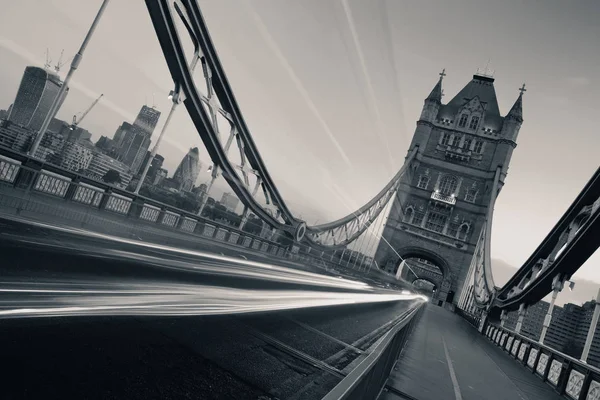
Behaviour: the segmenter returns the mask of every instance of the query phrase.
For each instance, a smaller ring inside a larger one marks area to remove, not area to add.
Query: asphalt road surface
[[[273,266],[268,268],[249,261],[234,262],[225,256],[217,257],[150,246],[7,220],[0,220],[1,281],[0,286],[0,353],[4,367],[1,375],[0,398],[5,399],[299,399],[318,399],[326,393],[367,354],[369,347],[420,300],[409,300],[362,303],[368,296],[397,296],[398,292],[367,286],[363,283],[303,271],[293,272]],[[233,313],[221,316],[223,309],[207,309],[207,294],[215,288],[227,288],[208,298]],[[170,299],[174,316],[158,316],[138,310],[164,310],[165,297]],[[290,306],[288,310],[245,313],[236,313],[250,302],[252,311],[275,309],[282,304]],[[250,296],[242,301],[234,296],[253,290],[260,302]],[[102,310],[99,305],[119,303],[119,309]],[[347,305],[328,306],[329,302],[341,305],[340,298],[350,300]],[[113,287],[135,288],[131,292]]]

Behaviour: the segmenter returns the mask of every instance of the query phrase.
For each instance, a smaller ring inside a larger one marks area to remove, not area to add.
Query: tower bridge
[[[211,394],[213,389],[228,399],[244,392],[241,398],[408,399],[519,398],[542,399],[599,399],[600,370],[543,344],[519,333],[528,308],[552,292],[553,297],[542,332],[549,328],[555,297],[600,244],[600,169],[594,175],[533,254],[503,287],[495,285],[491,265],[491,236],[495,203],[508,176],[508,170],[524,119],[524,84],[508,112],[500,111],[492,75],[478,71],[446,104],[442,100],[445,69],[426,97],[402,168],[363,206],[336,221],[310,226],[291,210],[275,184],[245,121],[196,0],[145,0],[148,12],[173,82],[172,112],[182,103],[211,159],[211,181],[204,189],[203,202],[197,214],[182,210],[127,190],[45,162],[35,148],[46,133],[30,134],[34,149],[27,154],[0,146],[0,222],[5,234],[0,246],[7,259],[4,276],[22,278],[1,289],[12,298],[0,304],[0,317],[86,317],[94,328],[71,321],[36,328],[20,322],[0,332],[1,343],[16,343],[6,357],[24,369],[28,359],[18,353],[31,351],[51,360],[53,346],[32,346],[46,332],[77,360],[93,351],[78,341],[83,334],[97,339],[120,365],[151,350],[154,357],[180,362],[177,371],[201,371],[180,379],[183,383],[215,376],[218,384],[201,382],[190,392]],[[216,179],[222,176],[243,205],[245,210],[237,226],[202,217],[207,194]],[[361,238],[389,210],[373,259],[348,247]],[[199,167],[195,147],[178,168],[181,187],[191,188]],[[124,341],[133,353],[148,333],[150,342],[127,361],[108,343]],[[251,214],[271,231],[254,234],[245,229]],[[434,289],[434,305],[406,289]],[[504,327],[507,312],[519,310],[515,330]],[[155,385],[143,367],[135,366],[146,388]],[[129,318],[121,331],[111,325],[116,316]],[[69,281],[67,290],[54,279],[63,273]],[[194,71],[201,65],[202,82],[194,82]],[[69,73],[75,71],[83,54],[83,45]],[[49,110],[58,109],[64,98],[61,93]],[[18,393],[20,384],[11,384],[9,394]],[[187,363],[184,348],[197,357]],[[4,120],[3,131],[18,132]],[[41,289],[27,286],[38,277]],[[164,316],[179,317],[172,323],[164,323]],[[151,165],[156,153],[154,148],[145,165]],[[595,331],[592,326],[587,346],[591,346]],[[232,381],[239,392],[226,391]],[[108,318],[104,326],[96,321],[99,316]],[[169,348],[164,355],[157,348]]]

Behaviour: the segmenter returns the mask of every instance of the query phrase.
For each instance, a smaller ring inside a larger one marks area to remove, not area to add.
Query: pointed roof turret
[[[522,122],[523,120],[522,107],[522,99],[523,95],[526,90],[525,88],[525,84],[523,84],[523,86],[519,89],[520,93],[519,96],[512,107],[509,112],[506,116],[506,118],[511,118],[517,120],[518,122]]]
[[[486,115],[500,116],[500,113],[495,91],[493,84],[494,78],[490,76],[481,74],[474,74],[472,80],[446,105],[458,111],[458,109],[472,99],[477,96],[482,103],[485,104]]]
[[[442,81],[444,77],[445,75],[446,77],[445,70],[444,68],[440,74],[439,73],[440,77],[438,81],[426,99],[426,100],[435,101],[441,103],[442,93]]]

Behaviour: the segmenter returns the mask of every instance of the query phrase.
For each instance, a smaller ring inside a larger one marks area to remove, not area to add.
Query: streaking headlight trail
[[[339,305],[375,303],[381,302],[422,300],[422,296],[418,295],[394,293],[355,293],[328,291],[294,290],[251,290],[234,288],[198,285],[151,283],[126,284],[112,281],[90,282],[62,282],[0,282],[0,318],[75,316],[189,316],[235,314]]]

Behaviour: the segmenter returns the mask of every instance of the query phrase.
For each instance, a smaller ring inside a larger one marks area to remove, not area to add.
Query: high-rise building
[[[76,172],[80,172],[83,173],[88,168],[93,157],[93,151],[85,145],[78,143],[69,141],[65,142],[60,155],[60,161],[59,165],[63,168]]]
[[[155,179],[158,172],[162,167],[164,161],[164,157],[157,153],[151,163],[150,167],[148,171],[147,178],[150,182],[154,182]]]
[[[0,146],[6,147],[19,152],[26,152],[32,142],[34,133],[32,130],[25,128],[10,121],[5,120],[0,122]]]
[[[102,179],[109,170],[114,170],[120,173],[121,182],[117,186],[125,189],[131,180],[132,176],[127,165],[103,153],[96,151],[93,156],[91,161],[86,171],[86,175],[94,179],[101,181]]]
[[[551,322],[546,334],[544,344],[576,358],[580,357],[586,341],[595,306],[595,301],[589,301],[581,306],[570,303],[563,306],[555,306],[553,309]],[[544,320],[550,304],[545,301],[541,301],[528,307],[520,333],[534,340],[540,340]],[[600,324],[595,329],[595,334],[587,361],[591,365],[600,367]],[[518,313],[514,311],[507,314],[505,327],[514,331],[518,318]]]
[[[157,124],[161,114],[159,110],[144,105],[141,109],[136,118],[133,125],[141,129],[145,133],[150,136],[151,136]]]
[[[498,169],[500,178],[499,189],[503,186],[522,122],[522,93],[504,117],[500,112],[494,86],[494,78],[486,74],[477,73],[447,104],[442,104],[442,72],[438,81],[424,102],[409,149],[410,153],[418,150],[419,159],[411,173],[405,175],[392,201],[392,205],[374,258],[381,268],[396,270],[402,260],[420,257],[433,263],[442,271],[443,280],[436,294],[437,300],[456,304],[463,289],[467,289],[465,282],[470,271],[471,261],[484,224],[492,193],[491,188]]]
[[[140,111],[133,125],[125,122],[118,128],[114,136],[114,142],[118,149],[118,159],[130,167],[132,174],[138,173],[151,142],[151,136],[160,116],[160,112],[153,108],[144,105]]]
[[[224,193],[222,196],[220,203],[225,207],[228,211],[235,212],[239,204],[239,200],[235,194],[228,193]]]
[[[13,105],[8,116],[8,120],[37,132],[41,127],[44,120],[50,111],[52,104],[56,98],[63,83],[58,75],[45,69],[33,66],[28,66],[25,70]],[[65,99],[68,89],[68,87],[60,101],[59,107]]]
[[[168,171],[167,170],[163,168],[159,168],[156,174],[152,184],[155,185],[159,185],[166,179],[168,175]]]
[[[150,145],[150,136],[141,130],[126,122],[124,122],[119,129],[120,137],[115,136],[115,141],[118,145],[118,160],[129,166],[133,174],[137,173],[145,155]]]
[[[199,159],[199,149],[196,147],[189,150],[187,154],[186,154],[177,168],[173,176],[173,180],[178,184],[180,191],[190,192],[192,189],[196,181],[200,171],[201,165]]]

